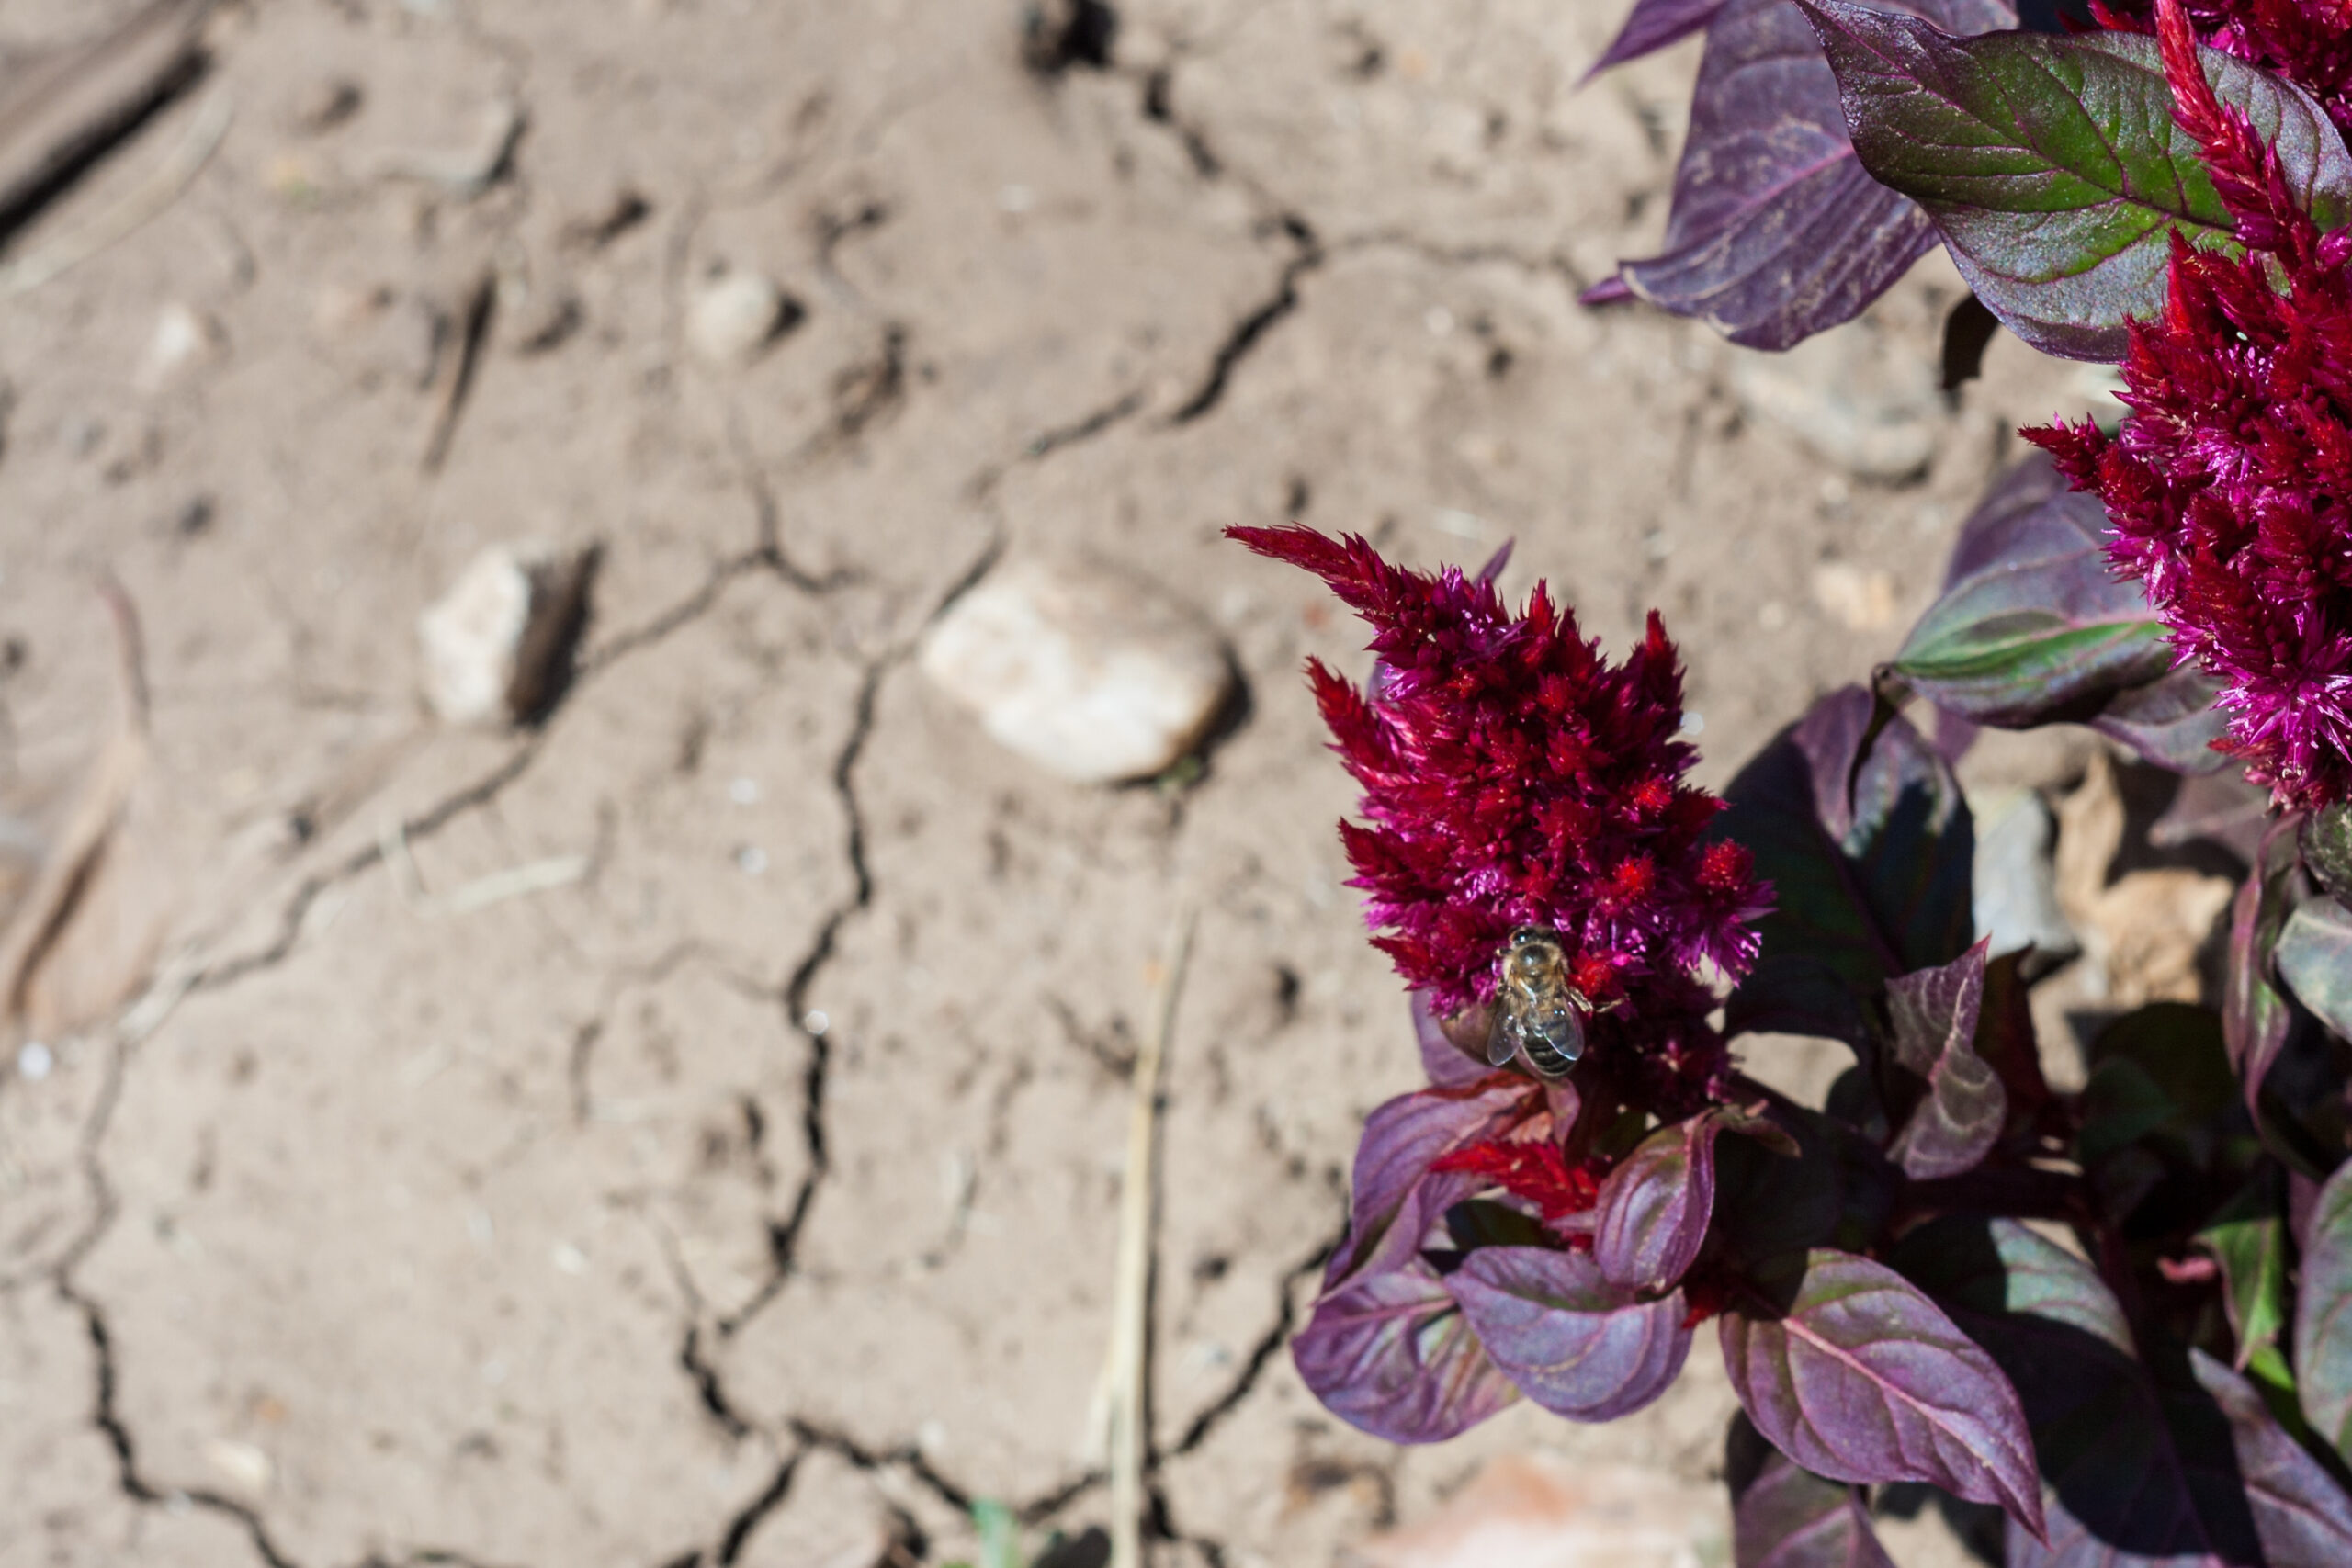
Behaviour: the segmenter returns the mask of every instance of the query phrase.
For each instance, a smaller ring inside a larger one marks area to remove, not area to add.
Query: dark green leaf
[[[2338,802],[2313,811],[2303,820],[2297,840],[2305,866],[2323,889],[2342,903],[2352,905],[2352,802]]]
[[[2233,1069],[2239,1077],[2249,1111],[2259,1114],[2260,1087],[2285,1044],[2292,1019],[2289,1003],[2273,983],[2273,954],[2294,900],[2296,856],[2293,816],[2276,820],[2261,839],[2250,877],[2239,887],[2234,902],[2222,1004],[2224,1036]]]
[[[2277,1344],[2286,1325],[2288,1303],[2289,1241],[2281,1172],[2267,1161],[2253,1179],[2207,1221],[2196,1238],[2221,1264],[2225,1286],[2224,1302],[2237,1342],[2235,1366],[2245,1371],[2258,1352]]]
[[[2341,1165],[2322,1187],[2305,1235],[2293,1330],[2293,1369],[2302,1408],[2314,1430],[2341,1455],[2352,1461],[2352,1164]]]
[[[1786,1253],[1820,1246],[1852,1232],[1859,1246],[1874,1235],[1890,1202],[1896,1176],[1871,1145],[1850,1129],[1820,1112],[1781,1104],[1773,1109],[1774,1121],[1793,1135],[1800,1152],[1792,1159],[1754,1138],[1739,1137],[1719,1143],[1716,1149],[1716,1202],[1713,1232],[1728,1262],[1755,1263]]]
[[[2278,974],[2301,1002],[2338,1035],[2352,1037],[2352,913],[2327,897],[2313,897],[2300,903],[2286,921],[2278,940],[2276,957]]]
[[[2092,1074],[2083,1098],[2083,1125],[2077,1140],[2077,1156],[2086,1167],[2093,1167],[2159,1130],[2174,1126],[2179,1122],[2178,1108],[2138,1062],[2120,1057],[2100,1065]]]
[[[1888,1263],[1943,1303],[1989,1317],[2023,1314],[2081,1332],[2128,1357],[2135,1354],[2133,1337],[2119,1303],[2087,1262],[2018,1221],[1949,1214],[1909,1232],[1889,1255]]]
[[[1833,0],[1801,0],[1815,25],[1841,88],[1857,152],[1872,175],[1924,206],[1978,297],[2020,336],[2048,352],[2083,358],[2120,358],[2127,317],[2154,318],[2165,306],[2170,234],[2177,231],[2200,244],[2229,243],[2233,226],[2191,138],[2177,127],[2154,39],[2112,31],[2069,38],[2019,32],[1958,39],[1919,21]],[[2245,112],[2264,142],[2276,148],[2293,193],[2329,229],[2352,213],[2352,161],[2322,109],[2297,88],[2233,57],[2201,50],[2206,74],[2222,101]]]
[[[2091,1059],[2095,1066],[2123,1059],[2136,1064],[2177,1110],[2183,1127],[2217,1115],[2236,1098],[2237,1087],[2232,1071],[2218,1015],[2211,1009],[2181,1001],[2151,1002],[2112,1021],[2092,1042]]]
[[[2087,718],[2117,692],[2160,679],[2174,664],[2166,633],[2135,581],[2116,578],[2106,561],[2107,513],[2097,495],[2074,491],[2045,454],[2036,453],[2006,472],[1962,527],[1940,596],[1913,629],[1891,668],[1921,696],[1974,723],[2016,729],[2064,718]]]
[[[1774,1032],[1824,1035],[1865,1047],[1871,1038],[1866,1015],[1892,976],[1951,963],[1973,941],[1970,882],[1973,839],[1968,813],[1950,769],[1908,723],[1897,717],[1871,737],[1875,702],[1870,691],[1853,685],[1822,699],[1802,722],[1779,736],[1734,779],[1714,830],[1749,848],[1759,875],[1773,882],[1776,907],[1759,924],[1762,955],[1727,1006],[1731,1032]]]

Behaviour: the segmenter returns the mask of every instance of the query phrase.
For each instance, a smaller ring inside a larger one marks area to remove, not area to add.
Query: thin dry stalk
[[[1105,1370],[1109,1471],[1112,1494],[1111,1568],[1142,1568],[1140,1527],[1145,1443],[1147,1325],[1156,1203],[1157,1129],[1163,1068],[1196,918],[1189,904],[1178,905],[1159,973],[1154,1012],[1132,1070],[1129,1127],[1114,1286],[1113,1330]]]

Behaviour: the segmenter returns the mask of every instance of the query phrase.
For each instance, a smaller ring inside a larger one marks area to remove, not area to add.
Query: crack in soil
[[[232,1518],[243,1529],[266,1568],[297,1568],[277,1547],[256,1511],[235,1500],[205,1489],[159,1488],[141,1474],[132,1434],[116,1408],[118,1376],[114,1348],[106,1315],[96,1301],[83,1294],[62,1270],[54,1283],[59,1299],[82,1315],[93,1351],[96,1385],[92,1421],[116,1456],[118,1484],[124,1495],[141,1506],[164,1506],[176,1500]]]
[[[1298,284],[1304,276],[1323,265],[1327,255],[1302,221],[1286,218],[1283,226],[1296,250],[1282,269],[1274,293],[1238,321],[1216,351],[1197,390],[1170,416],[1167,424],[1172,428],[1191,423],[1213,411],[1224,397],[1234,371],[1276,324],[1297,309],[1301,302]]]
[[[1343,1213],[1340,1227],[1283,1274],[1277,1286],[1277,1310],[1274,1321],[1258,1339],[1239,1373],[1223,1393],[1197,1412],[1176,1444],[1163,1453],[1156,1451],[1149,1460],[1153,1467],[1167,1460],[1186,1456],[1199,1449],[1210,1435],[1250,1397],[1263,1371],[1289,1338],[1297,1322],[1292,1296],[1298,1280],[1317,1274],[1345,1239],[1348,1225]]]
[[[678,1364],[694,1383],[707,1413],[732,1438],[740,1439],[752,1435],[753,1426],[734,1408],[726,1393],[719,1371],[702,1357],[699,1323],[687,1327],[678,1356]]]
[[[853,725],[830,773],[847,822],[842,850],[852,874],[852,893],[828,912],[776,999],[809,1049],[801,1130],[808,1166],[786,1212],[769,1223],[773,1273],[746,1304],[710,1325],[723,1340],[755,1318],[795,1276],[801,1235],[831,1168],[825,1112],[831,1058],[824,1025],[812,1028],[808,1001],[850,921],[876,901],[855,772],[872,737],[882,683],[914,650],[913,637],[867,664],[857,690]],[[1324,247],[1306,220],[1218,154],[1203,130],[1174,110],[1172,65],[1137,73],[1141,118],[1174,134],[1204,182],[1233,177],[1249,189],[1264,213],[1260,233],[1280,235],[1290,248],[1272,291],[1237,321],[1219,342],[1196,389],[1164,422],[1169,428],[1193,423],[1218,408],[1239,367],[1279,323],[1302,307],[1301,282],[1339,252],[1396,245],[1448,267],[1499,262],[1580,283],[1563,256],[1532,258],[1500,246],[1444,247],[1404,233],[1369,233]],[[73,1270],[110,1228],[118,1205],[98,1153],[139,1040],[119,1029],[103,1088],[85,1124],[81,1162],[96,1210],[89,1229],[48,1273],[60,1297],[83,1315],[96,1358],[93,1424],[115,1452],[121,1492],[143,1506],[186,1502],[241,1524],[266,1568],[292,1568],[254,1508],[216,1492],[159,1487],[140,1470],[133,1435],[116,1406],[119,1367],[105,1310],[73,1282]],[[779,503],[730,413],[728,434],[756,521],[755,547],[718,563],[705,581],[679,603],[582,655],[573,690],[707,614],[735,578],[761,570],[796,592],[822,597],[859,580],[855,569],[810,570],[785,547]],[[722,1568],[738,1561],[758,1526],[786,1501],[797,1466],[810,1450],[826,1450],[862,1472],[900,1471],[956,1514],[968,1514],[976,1495],[934,1467],[914,1442],[872,1450],[847,1433],[788,1415],[781,1426],[797,1444],[760,1494],[729,1518],[716,1545],[675,1556],[665,1568]],[[1320,1268],[1344,1235],[1344,1226],[1282,1276],[1274,1316],[1229,1386],[1193,1416],[1175,1445],[1147,1454],[1148,1529],[1156,1540],[1191,1546],[1213,1568],[1227,1561],[1222,1542],[1179,1529],[1159,1481],[1160,1464],[1198,1451],[1251,1395],[1295,1325],[1295,1286]],[[833,420],[801,457],[851,445],[905,400],[907,330],[886,319],[875,355],[844,369],[833,389]],[[288,959],[321,897],[380,863],[383,849],[370,843],[301,881],[283,905],[276,935],[259,949],[190,970],[178,990],[218,991]],[[488,773],[401,824],[411,842],[429,837],[467,811],[490,804],[537,761],[544,732],[528,733]],[[710,1418],[733,1439],[769,1435],[732,1404],[721,1371],[707,1358],[698,1306],[675,1358]],[[1069,424],[1039,433],[1014,461],[1034,461],[1095,438],[1143,412],[1147,394],[1134,389]],[[1091,1470],[1024,1502],[1012,1512],[1031,1527],[1054,1519],[1108,1478]],[[820,269],[831,273],[834,250],[848,237],[887,222],[888,208],[876,201],[820,233]],[[995,538],[939,601],[926,626],[991,568],[1003,542]],[[412,1549],[398,1563],[469,1568],[473,1561],[450,1550]],[[573,1111],[585,1104],[581,1063],[594,1043],[594,1023],[574,1045]],[[999,469],[978,475],[973,491],[984,497]],[[371,1553],[358,1568],[391,1568],[390,1561]]]
[[[769,1484],[730,1520],[712,1560],[718,1568],[728,1568],[738,1561],[752,1532],[773,1511],[786,1501],[803,1454],[797,1452],[786,1458]]]
[[[856,765],[871,736],[881,682],[892,666],[906,654],[897,649],[868,665],[859,686],[852,731],[837,757],[830,777],[846,819],[844,852],[853,880],[850,896],[827,912],[806,952],[792,971],[780,997],[787,1025],[800,1033],[809,1052],[804,1080],[802,1130],[807,1166],[786,1217],[769,1222],[770,1276],[746,1303],[717,1325],[721,1337],[730,1337],[775,1299],[796,1271],[798,1239],[831,1164],[824,1112],[831,1061],[826,1025],[813,1020],[807,1003],[811,986],[834,954],[842,927],[872,903],[874,885],[865,852],[866,826],[854,779]]]

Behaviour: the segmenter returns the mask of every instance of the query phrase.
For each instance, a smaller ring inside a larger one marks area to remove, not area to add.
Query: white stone
[[[220,357],[225,347],[225,337],[216,321],[187,304],[175,301],[163,306],[133,379],[140,391],[158,393],[181,379],[187,372]]]
[[[755,357],[781,328],[786,310],[786,298],[775,284],[764,276],[746,272],[729,272],[700,288],[690,303],[684,330],[695,354],[715,365],[743,364]]]
[[[204,1445],[204,1456],[212,1468],[243,1493],[257,1495],[267,1491],[275,1472],[274,1462],[266,1452],[253,1444],[225,1438],[216,1438]]]
[[[1002,567],[956,603],[926,636],[920,656],[921,669],[940,690],[978,716],[989,735],[1008,748],[1072,782],[1106,783],[1152,776],[1166,770],[1200,741],[1231,693],[1234,671],[1217,637],[1192,610],[1125,573],[1098,566],[1026,562]]]
[[[2080,942],[2059,905],[2052,852],[2057,825],[2046,803],[2032,790],[1991,791],[1970,801],[1976,823],[1973,879],[1975,935],[1991,940],[1991,957],[2032,946],[2041,967],[2080,952]]]
[[[1850,630],[1868,632],[1883,629],[1894,622],[1898,609],[1896,588],[1891,574],[1842,561],[1826,563],[1815,569],[1813,578],[1814,597],[1820,607]]]
[[[501,727],[537,717],[564,673],[582,620],[594,551],[560,551],[543,544],[495,546],[480,555],[448,591],[419,615],[418,633],[424,661],[424,693],[428,705],[443,723]]]

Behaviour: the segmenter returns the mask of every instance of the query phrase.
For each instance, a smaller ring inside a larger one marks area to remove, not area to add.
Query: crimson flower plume
[[[2160,319],[2132,323],[2122,372],[2131,412],[2112,437],[2087,422],[2025,431],[2076,484],[2104,500],[2115,531],[2108,553],[2117,570],[2141,580],[2180,654],[2222,679],[2230,728],[2222,745],[2284,806],[2319,807],[2352,798],[2352,281],[2346,276],[2352,231],[2323,231],[2292,198],[2278,160],[2239,111],[2219,103],[2198,64],[2189,15],[2177,0],[2161,0],[2156,25],[2178,122],[2201,145],[2217,190],[2236,218],[2242,254],[2197,250],[2174,236],[2167,304]]]
[[[1704,966],[1736,978],[1753,963],[1758,940],[1748,923],[1767,903],[1744,847],[1703,835],[1721,802],[1683,781],[1695,754],[1682,739],[1682,680],[1677,652],[1655,613],[1642,642],[1613,665],[1539,581],[1520,615],[1505,609],[1491,583],[1452,568],[1428,575],[1388,563],[1364,540],[1294,527],[1227,530],[1254,551],[1313,571],[1371,626],[1378,665],[1369,692],[1313,660],[1307,676],[1341,761],[1363,788],[1363,824],[1342,823],[1340,833],[1379,945],[1441,1017],[1494,998],[1497,958],[1515,926],[1540,926],[1558,932],[1575,986],[1600,1010],[1589,1026],[1593,1052],[1630,1051],[1668,1104],[1713,1095],[1725,1061],[1721,1043],[1702,1021],[1714,1003]]]

